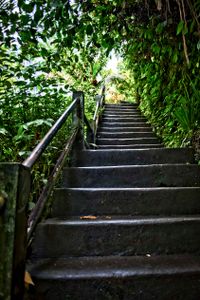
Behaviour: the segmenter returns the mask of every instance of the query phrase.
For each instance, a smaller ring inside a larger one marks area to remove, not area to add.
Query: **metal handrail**
[[[38,160],[50,143],[55,136],[58,131],[63,125],[71,113],[72,115],[72,121],[74,125],[74,129],[63,150],[54,167],[52,172],[49,177],[47,184],[43,189],[28,219],[28,243],[30,243],[32,236],[36,226],[42,215],[46,202],[52,191],[54,185],[59,175],[60,169],[64,165],[65,159],[71,150],[72,146],[76,139],[80,141],[79,146],[84,147],[84,124],[86,125],[88,134],[93,137],[93,131],[84,113],[84,94],[81,92],[73,92],[73,100],[72,102],[44,137],[34,149],[30,155],[22,164],[25,167],[31,169]]]
[[[62,126],[68,117],[75,108],[77,106],[77,102],[81,100],[78,98],[76,98],[65,111],[52,127],[40,142],[34,149],[30,155],[22,164],[24,166],[30,168],[35,164],[38,159],[39,158],[50,143],[58,131]]]
[[[9,275],[5,278],[7,279],[0,282],[1,288],[5,284],[5,289],[2,294],[10,297],[11,295],[15,297],[15,293],[19,299],[23,299],[24,287],[24,273],[26,250],[30,246],[35,229],[43,214],[48,199],[52,192],[53,188],[59,177],[60,171],[64,164],[73,146],[76,152],[77,150],[85,148],[86,142],[84,129],[87,129],[87,138],[93,139],[93,131],[84,113],[84,96],[82,92],[74,92],[72,102],[65,111],[35,148],[27,159],[21,164],[14,163],[12,167],[12,172],[7,173],[7,165],[3,170],[3,175],[6,179],[2,189],[7,186],[7,182],[11,182],[14,188],[8,191],[9,201],[7,201],[7,194],[0,194],[0,217],[3,211],[3,232],[6,234],[5,244],[3,239],[3,245],[11,245],[10,249],[3,267]],[[31,169],[38,160],[70,115],[72,115],[72,121],[73,125],[70,136],[67,140],[65,147],[56,162],[46,184],[41,193],[35,206],[29,215],[28,224],[28,232],[26,232],[27,213],[26,209],[30,190],[30,181]],[[12,230],[9,229],[9,235],[7,236],[8,232],[7,225],[4,226],[7,222],[12,225]],[[23,243],[28,236],[27,244]],[[7,213],[7,208],[9,211],[9,216]],[[6,216],[4,221],[4,215]]]
[[[52,190],[54,185],[56,182],[59,175],[60,171],[63,166],[65,162],[66,157],[67,157],[76,138],[78,129],[75,129],[72,134],[65,146],[54,167],[48,181],[47,185],[43,188],[42,192],[39,197],[37,202],[28,219],[28,229],[27,238],[28,244],[30,244],[34,230],[40,219],[46,203],[47,198],[50,196]]]

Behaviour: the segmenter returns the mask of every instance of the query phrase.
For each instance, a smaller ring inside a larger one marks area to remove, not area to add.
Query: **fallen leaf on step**
[[[25,282],[25,286],[31,285],[35,285],[34,284],[32,280],[31,276],[29,272],[25,271],[24,282]]]
[[[81,216],[80,219],[88,219],[93,220],[98,218],[95,216],[89,215],[87,216]]]
[[[108,219],[111,219],[111,216],[107,216],[104,218]]]
[[[89,145],[95,148],[99,148],[99,146],[93,143],[90,143]]]

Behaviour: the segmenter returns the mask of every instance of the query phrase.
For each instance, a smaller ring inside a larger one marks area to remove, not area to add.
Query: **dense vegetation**
[[[1,161],[16,160],[22,160],[30,151],[68,104],[70,100],[70,92],[75,89],[85,91],[88,118],[91,116],[94,104],[93,97],[101,83],[96,76],[101,73],[102,78],[106,76],[103,70],[112,48],[123,57],[123,73],[126,74],[124,82],[120,80],[116,83],[119,91],[124,93],[128,98],[133,97],[140,103],[141,108],[167,146],[185,146],[193,144],[198,148],[199,142],[200,108],[200,79],[199,75],[200,65],[200,4],[198,0],[134,0],[130,1],[116,0],[67,1],[57,0],[0,0],[0,7],[0,108],[0,141]],[[55,143],[52,148],[60,148]],[[47,154],[47,162],[52,161]]]

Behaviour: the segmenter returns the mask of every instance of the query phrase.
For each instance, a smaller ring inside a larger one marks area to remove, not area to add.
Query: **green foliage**
[[[199,57],[197,54],[197,46],[199,38],[198,29],[198,25],[192,16],[194,12],[190,11],[187,15],[187,20],[181,20],[177,23],[176,15],[171,13],[171,18],[164,20],[162,15],[152,16],[148,23],[143,26],[140,24],[133,29],[133,39],[127,46],[124,56],[126,63],[126,67],[130,69],[135,79],[135,85],[136,95],[140,102],[140,106],[146,116],[154,127],[156,131],[163,139],[165,144],[172,147],[192,145],[193,137],[198,130],[200,125],[200,106],[199,73]]]
[[[113,48],[123,56],[125,68],[121,70],[125,80],[115,82],[119,93],[124,95],[126,99],[139,101],[141,108],[167,146],[181,146],[188,145],[199,130],[200,116],[199,117],[200,105],[199,75],[200,59],[199,53],[200,45],[200,6],[198,1],[153,1],[147,0],[124,1],[120,0],[96,1],[53,1],[29,0],[25,1],[3,0],[0,3],[0,152],[0,159],[4,161],[13,160],[22,161],[34,147],[68,105],[70,100],[69,94],[74,90],[84,90],[86,101],[86,114],[90,119],[94,110],[94,97],[101,83],[98,79],[98,74],[103,74],[103,70],[110,52]],[[36,171],[44,174],[48,173],[55,158],[50,155],[58,143],[58,138],[44,160],[48,170]],[[63,142],[71,129],[68,123],[66,130],[59,138]],[[42,175],[45,182],[46,175]]]
[[[77,25],[78,17],[78,6],[66,2],[65,6],[58,2],[51,3],[44,1],[13,1],[0,1],[0,11],[5,13],[0,17],[0,161],[23,161],[30,153],[69,104],[72,100],[71,95],[73,90],[84,90],[86,102],[86,115],[91,119],[94,109],[94,93],[101,83],[97,78],[106,62],[105,49],[90,47],[90,41],[85,37],[92,34],[92,25],[81,26]],[[57,137],[48,148],[39,163],[33,170],[33,180],[34,188],[33,199],[35,199],[50,172],[72,129],[70,120],[59,133]]]

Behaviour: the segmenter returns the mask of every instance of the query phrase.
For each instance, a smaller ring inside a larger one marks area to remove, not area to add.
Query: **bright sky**
[[[106,69],[110,69],[114,72],[112,73],[118,73],[117,66],[117,65],[122,59],[116,55],[116,54],[113,50],[111,53],[111,57],[108,61],[107,66],[106,64]]]

